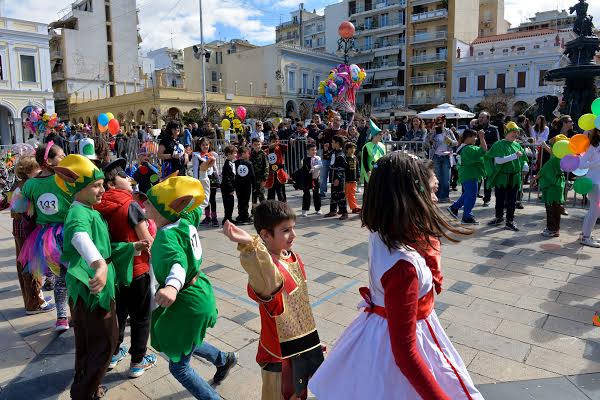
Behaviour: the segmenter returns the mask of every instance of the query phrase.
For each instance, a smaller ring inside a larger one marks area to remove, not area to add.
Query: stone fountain
[[[597,96],[596,77],[600,77],[600,65],[595,64],[594,59],[596,52],[600,50],[600,38],[594,35],[593,30],[592,16],[587,15],[588,5],[585,0],[580,0],[577,4],[570,8],[570,13],[577,15],[573,30],[578,37],[566,44],[564,53],[570,62],[568,66],[551,70],[547,74],[545,78],[547,81],[564,82],[563,100],[559,110],[561,114],[569,114],[576,122],[581,115],[590,112],[592,102]]]

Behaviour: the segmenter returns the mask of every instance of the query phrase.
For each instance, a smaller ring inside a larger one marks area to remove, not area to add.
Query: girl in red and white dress
[[[334,349],[309,382],[309,388],[319,400],[355,399],[388,400],[483,400],[482,396],[475,387],[461,358],[444,331],[434,310],[434,281],[432,273],[416,247],[436,245],[429,238],[445,237],[454,242],[449,234],[464,234],[470,232],[462,228],[451,226],[432,201],[430,184],[431,174],[425,163],[413,156],[398,151],[379,159],[374,168],[364,202],[362,222],[369,230],[369,288],[360,288],[364,300],[359,307],[365,309],[352,323],[337,341]],[[424,238],[420,244],[415,237]]]

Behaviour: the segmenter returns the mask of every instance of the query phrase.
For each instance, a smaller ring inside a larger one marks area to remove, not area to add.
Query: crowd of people
[[[467,226],[478,224],[472,212],[482,186],[484,207],[489,204],[495,191],[495,217],[490,223],[516,232],[515,214],[525,178],[540,186],[547,213],[546,237],[558,237],[567,179],[550,150],[555,141],[572,136],[572,119],[566,115],[550,128],[540,116],[532,127],[526,118],[493,120],[485,111],[461,133],[440,116],[427,128],[419,117],[397,123],[393,131],[378,128],[376,121],[359,120],[347,127],[341,115],[331,112],[324,121],[316,114],[310,124],[284,122],[276,128],[267,120],[215,149],[216,130],[209,125],[202,128],[170,122],[161,133],[155,155],[148,150],[149,137],[128,137],[139,143],[134,167],[117,151],[106,156],[102,135],[92,140],[85,130],[68,156],[56,132],[36,147],[35,156],[21,156],[16,167],[19,183],[11,201],[18,273],[27,314],[56,311],[56,331],[75,330],[75,375],[71,390],[72,399],[104,398],[106,389],[101,383],[107,372],[130,355],[129,377],[137,378],[159,361],[156,354],[148,352],[147,343],[167,356],[170,373],[197,399],[220,399],[216,391],[190,365],[192,354],[206,359],[216,367],[213,385],[221,383],[238,360],[237,353],[221,351],[205,341],[206,332],[216,324],[218,304],[209,278],[201,271],[203,252],[198,229],[222,226],[224,235],[238,246],[241,265],[248,275],[247,295],[257,303],[262,324],[256,359],[261,369],[263,400],[306,399],[308,386],[319,399],[364,398],[482,399],[433,310],[435,295],[442,291],[441,238],[453,241],[474,232]],[[305,266],[294,247],[296,214],[287,203],[287,183],[302,191],[301,217],[307,217],[312,203],[316,215],[343,220],[356,213],[369,231],[369,288],[361,288],[363,311],[341,336],[326,360],[310,305]],[[583,224],[581,244],[600,247],[591,234],[600,213],[600,130],[589,131],[590,147],[580,161],[595,185],[589,196],[590,207]],[[390,137],[420,144],[430,155],[422,158],[401,146],[390,152],[384,143]],[[302,141],[306,156],[289,170],[288,147]],[[43,278],[52,276],[54,296],[43,296]],[[438,204],[449,203],[447,210],[455,219],[463,210],[462,225],[445,216]],[[449,204],[453,182],[464,188],[461,197]],[[131,346],[123,345],[127,319],[131,326]],[[224,213],[220,222],[217,213],[217,195],[220,190]],[[236,226],[253,223],[255,236]],[[322,201],[329,196],[329,213],[321,214]],[[237,219],[232,219],[237,200]]]

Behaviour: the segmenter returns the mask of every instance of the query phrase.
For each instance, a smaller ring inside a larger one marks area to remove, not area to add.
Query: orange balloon
[[[340,36],[344,39],[349,39],[353,36],[355,32],[355,28],[353,24],[351,22],[347,21],[343,21],[339,26],[338,28],[338,32]]]
[[[120,126],[119,122],[117,119],[113,119],[109,121],[108,127],[110,134],[114,136],[115,135],[119,132]]]
[[[585,153],[588,149],[590,145],[589,138],[585,135],[581,134],[577,134],[572,137],[569,142],[569,146],[571,150],[572,150],[574,154],[581,154]]]
[[[103,133],[107,131],[108,127],[108,124],[107,126],[103,126],[100,124],[98,124],[98,128],[101,133]]]

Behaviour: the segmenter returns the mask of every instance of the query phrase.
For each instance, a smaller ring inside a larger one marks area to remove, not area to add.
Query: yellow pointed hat
[[[78,154],[72,154],[66,157],[54,168],[55,174],[55,180],[58,186],[64,191],[72,195],[80,191],[91,183],[104,178],[103,172],[94,165],[88,158]]]
[[[198,207],[205,200],[205,193],[201,182],[191,177],[185,176],[172,176],[152,187],[146,194],[148,199],[151,203],[162,216],[171,221],[176,221],[180,216],[183,211],[191,211]]]

